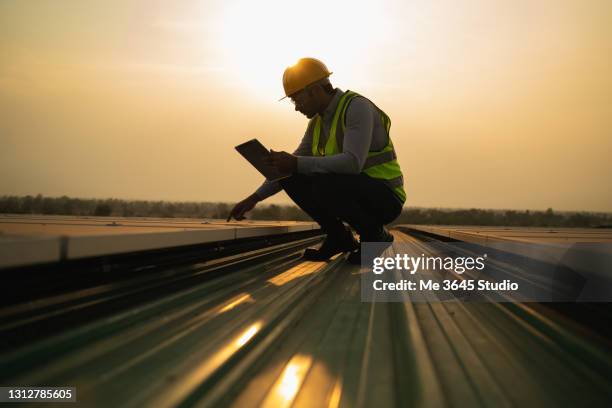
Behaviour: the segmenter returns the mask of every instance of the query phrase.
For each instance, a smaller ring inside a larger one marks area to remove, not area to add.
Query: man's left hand
[[[276,152],[270,149],[270,157],[266,160],[266,164],[276,167],[281,173],[287,173],[292,174],[296,172],[297,168],[297,158],[295,155],[285,152],[286,151]]]

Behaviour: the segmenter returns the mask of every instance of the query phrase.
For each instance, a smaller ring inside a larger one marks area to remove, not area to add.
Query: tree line
[[[608,213],[578,212],[555,212],[551,207],[544,211],[531,211],[476,209],[432,209],[406,208],[393,224],[417,224],[440,225],[465,225],[488,226],[512,226],[535,227],[585,227],[612,228],[612,214]]]
[[[187,218],[226,219],[233,204],[221,202],[178,202],[116,199],[87,199],[66,197],[46,197],[39,194],[35,196],[0,196],[0,214],[30,214],[96,216]],[[465,225],[498,226],[565,227],[612,227],[612,213],[577,212],[555,212],[551,207],[545,211],[531,211],[475,209],[406,208],[393,224]],[[298,208],[292,205],[260,204],[248,214],[251,220],[285,220],[310,221],[310,217]]]
[[[0,213],[11,214],[33,214],[56,215],[137,217],[182,218],[193,218],[224,219],[228,216],[233,204],[221,202],[182,202],[135,200],[126,200],[113,198],[103,199],[93,199],[73,198],[65,196],[57,197],[46,197],[39,194],[35,196],[0,196]],[[311,220],[308,216],[296,206],[270,205],[260,205],[248,214],[250,219],[263,220]]]

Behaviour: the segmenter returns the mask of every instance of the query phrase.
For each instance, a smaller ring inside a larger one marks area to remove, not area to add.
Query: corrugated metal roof
[[[166,248],[268,236],[276,234],[285,234],[319,229],[318,224],[311,222],[279,221],[253,221],[227,222],[220,220],[137,218],[102,217],[0,215],[0,268],[9,268],[68,260]]]
[[[528,304],[504,303],[463,303],[459,301],[415,303],[365,303],[361,301],[360,268],[346,263],[343,255],[330,262],[311,262],[289,257],[282,261],[267,260],[209,280],[148,303],[78,327],[60,335],[2,355],[2,384],[76,386],[79,401],[90,406],[289,406],[302,407],[325,406],[340,407],[383,406],[609,406],[612,389],[612,359],[609,346],[587,330],[579,331],[563,317]],[[395,231],[397,241],[415,240],[404,233]]]

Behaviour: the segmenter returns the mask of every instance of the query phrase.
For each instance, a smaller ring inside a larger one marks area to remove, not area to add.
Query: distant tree
[[[110,216],[112,212],[112,208],[109,204],[105,203],[100,203],[96,205],[93,215],[96,216]]]
[[[214,215],[210,218],[223,219],[225,219],[229,215],[230,209],[227,203],[217,203]]]
[[[252,211],[252,219],[259,220],[279,220],[280,216],[281,210],[279,206],[272,203],[271,205],[260,207]]]

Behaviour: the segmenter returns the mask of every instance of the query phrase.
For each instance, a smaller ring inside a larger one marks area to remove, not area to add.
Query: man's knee
[[[317,175],[313,183],[313,189],[318,196],[339,199],[354,199],[359,194],[360,186],[364,183],[360,183],[360,175],[334,174],[320,174],[322,175]]]
[[[299,174],[294,174],[289,177],[279,180],[279,183],[284,189],[291,188],[299,187],[305,185],[307,182],[307,176]]]
[[[343,202],[347,200],[355,199],[363,185],[360,181],[358,175],[350,175],[326,173],[307,175],[295,174],[285,179],[280,180],[280,184],[287,193],[294,201],[299,200],[306,195],[309,201],[319,203],[319,205],[327,206],[331,203]]]

